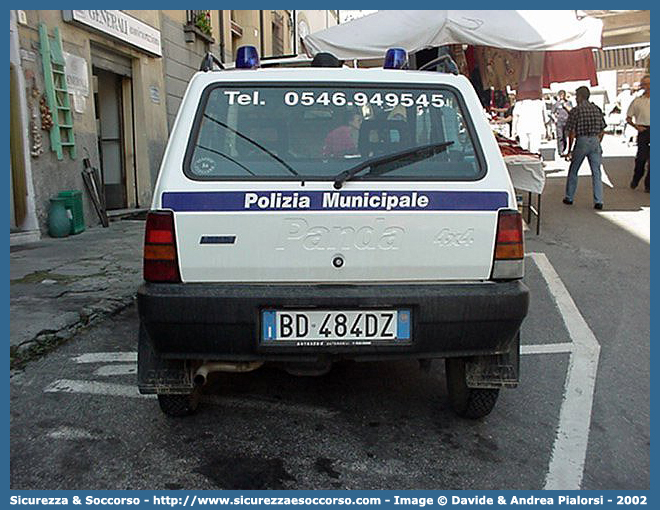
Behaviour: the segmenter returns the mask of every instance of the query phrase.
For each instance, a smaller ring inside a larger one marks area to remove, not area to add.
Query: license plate
[[[372,343],[401,342],[409,342],[411,338],[411,311],[407,309],[391,310],[262,310],[262,342],[268,345],[307,342],[311,345],[352,344],[368,345]]]

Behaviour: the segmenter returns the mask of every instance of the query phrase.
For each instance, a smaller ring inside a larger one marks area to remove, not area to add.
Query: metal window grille
[[[204,10],[186,10],[186,16],[187,24],[192,24],[194,25],[199,15],[205,15],[210,11]]]
[[[634,46],[634,47],[603,49],[594,50],[594,57],[597,71],[621,69],[628,69],[638,67],[637,63],[635,60],[635,52],[647,46]]]

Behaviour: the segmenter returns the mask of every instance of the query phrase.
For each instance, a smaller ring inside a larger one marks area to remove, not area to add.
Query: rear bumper
[[[155,352],[162,358],[179,359],[293,361],[315,361],[322,357],[364,360],[418,358],[434,358],[499,354],[507,352],[519,329],[528,309],[529,295],[527,287],[520,281],[465,284],[330,285],[164,284],[144,283],[138,291],[138,308],[141,323]],[[267,347],[260,345],[261,310],[268,309],[302,308],[341,309],[409,308],[412,313],[412,341],[407,345],[394,345],[310,347],[283,346]]]

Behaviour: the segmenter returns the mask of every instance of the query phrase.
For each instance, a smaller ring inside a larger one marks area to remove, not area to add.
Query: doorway
[[[93,65],[94,94],[97,140],[101,171],[101,176],[106,209],[111,210],[123,209],[128,207],[128,187],[134,188],[135,184],[133,180],[134,176],[132,154],[132,121],[131,78]]]

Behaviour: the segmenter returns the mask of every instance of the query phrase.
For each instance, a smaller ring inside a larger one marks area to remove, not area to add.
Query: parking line
[[[97,437],[90,432],[84,429],[67,426],[62,426],[46,434],[48,437],[54,439],[74,440],[89,439],[97,439]]]
[[[138,386],[85,380],[79,380],[59,379],[47,386],[43,392],[80,393],[136,398],[151,397],[155,397],[155,395],[141,395],[138,391]]]
[[[78,363],[95,363],[118,362],[137,362],[137,352],[98,352],[94,353],[86,353],[70,359]]]
[[[574,349],[574,345],[571,343],[558,343],[556,344],[548,344],[526,345],[521,345],[520,353],[523,355],[536,354],[545,354],[566,353],[570,352]]]
[[[129,375],[137,374],[137,363],[132,363],[128,364],[118,364],[104,365],[98,368],[94,373],[95,375],[104,376]]]
[[[600,348],[597,340],[576,306],[571,296],[545,254],[541,253],[529,253],[530,256],[539,269],[548,286],[550,293],[555,301],[573,344],[570,356],[558,426],[551,459],[545,481],[544,490],[579,490],[581,486],[588,443],[593,400]]]
[[[222,397],[211,395],[201,395],[202,402],[236,408],[249,409],[255,409],[259,411],[282,411],[286,413],[295,413],[307,415],[313,415],[323,418],[332,417],[339,412],[322,407],[299,404],[246,396],[240,398]],[[43,390],[48,393],[71,393],[101,395],[137,398],[156,398],[156,395],[149,394],[145,395],[138,392],[137,386],[133,385],[81,380],[60,379],[53,382]]]

